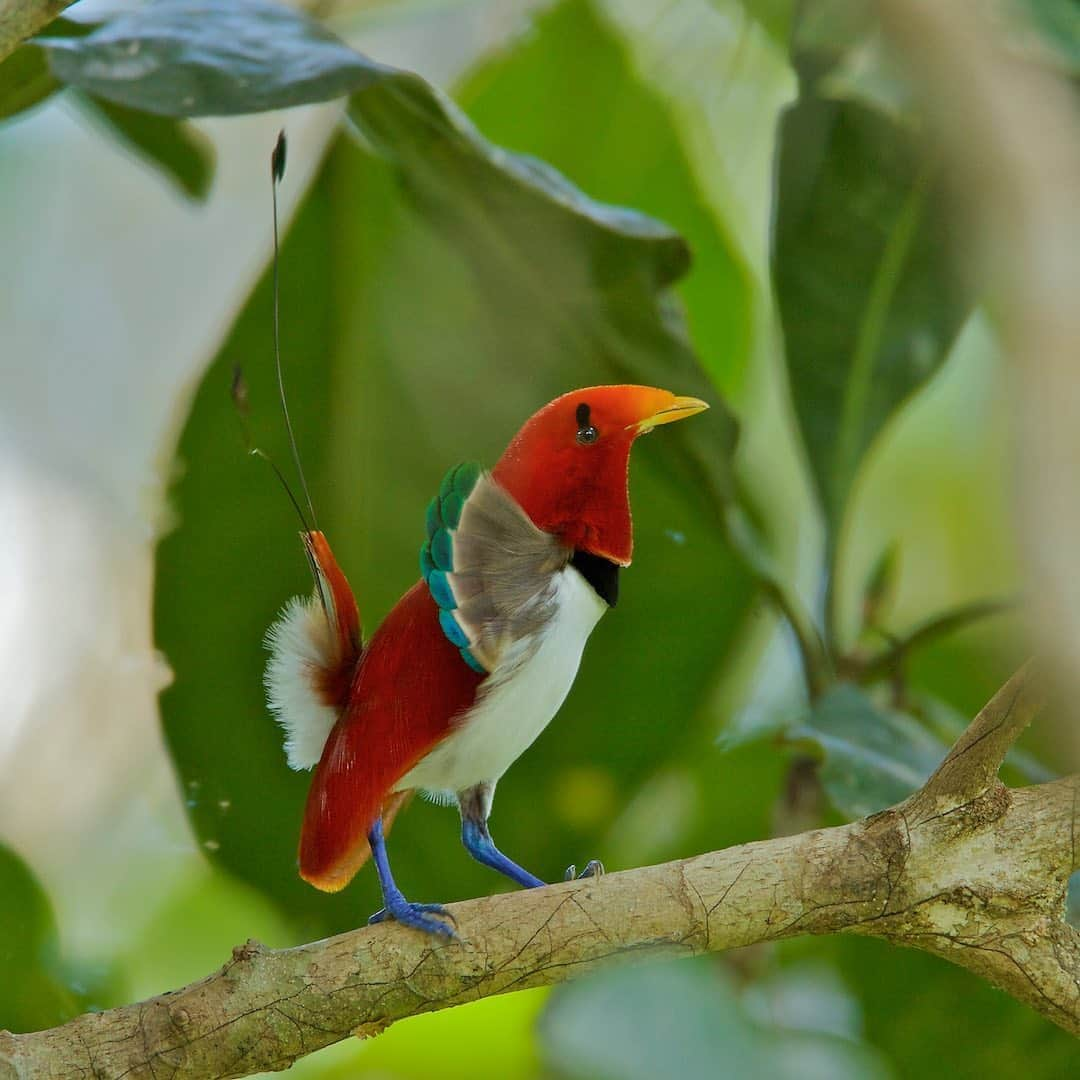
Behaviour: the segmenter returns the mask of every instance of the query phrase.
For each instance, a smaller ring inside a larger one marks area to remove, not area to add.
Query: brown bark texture
[[[25,40],[41,31],[57,16],[72,4],[75,0],[0,0],[0,62],[11,53]]]

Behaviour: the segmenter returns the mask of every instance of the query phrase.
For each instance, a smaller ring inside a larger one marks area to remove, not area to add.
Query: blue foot
[[[386,906],[368,918],[368,925],[392,919],[402,924],[431,934],[453,938],[457,937],[455,929],[456,922],[451,914],[441,904],[427,903],[411,903],[400,896],[390,900]],[[430,916],[438,915],[450,921],[451,925]]]
[[[579,880],[591,877],[600,877],[605,873],[603,865],[599,860],[594,859],[589,861],[580,875],[576,873],[576,865],[572,864],[565,870],[564,881]]]

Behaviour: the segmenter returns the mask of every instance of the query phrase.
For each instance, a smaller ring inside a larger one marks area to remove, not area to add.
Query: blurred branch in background
[[[1080,662],[1080,579],[1076,559],[1080,544],[1080,486],[1076,483],[1080,451],[1080,375],[1076,364],[1080,329],[1080,308],[1075,295],[1080,276],[1080,220],[1076,212],[1080,178],[1080,116],[1071,86],[1047,65],[1032,61],[1006,28],[992,21],[989,6],[972,3],[938,3],[933,0],[882,0],[879,6],[885,29],[902,54],[922,95],[951,179],[957,216],[965,227],[965,261],[988,296],[1011,361],[1021,423],[1018,502],[1032,581],[1033,623],[1041,645],[1054,660],[1069,701],[1078,701]],[[1080,733],[1074,708],[1057,734],[1071,768],[1080,764]]]
[[[18,47],[21,42],[30,37],[46,26],[76,0],[6,0],[0,13],[0,62]]]
[[[1006,788],[996,776],[1005,754],[1039,707],[1040,694],[1029,667],[1014,676],[978,715],[922,790],[890,810],[844,826],[752,843],[676,862],[614,874],[586,884],[570,883],[470,901],[452,907],[462,939],[446,943],[394,925],[366,928],[297,948],[269,951],[254,941],[238,948],[219,973],[150,1001],[85,1016],[50,1031],[0,1036],[0,1080],[22,1080],[37,1075],[152,1076],[162,1067],[178,1078],[230,1077],[286,1067],[297,1059],[347,1037],[376,1035],[398,1019],[498,994],[567,981],[619,956],[713,952],[805,934],[854,933],[934,952],[990,981],[1074,1034],[1080,1034],[1080,935],[1063,920],[1067,879],[1079,860],[1074,841],[1080,803],[1080,776],[1019,790]]]

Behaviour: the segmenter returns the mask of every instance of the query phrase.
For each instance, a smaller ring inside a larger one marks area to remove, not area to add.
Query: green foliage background
[[[527,414],[568,387],[631,379],[711,398],[713,412],[636,448],[631,477],[637,547],[618,608],[596,630],[576,686],[557,720],[500,785],[492,828],[502,847],[544,877],[598,855],[613,870],[866,813],[900,798],[928,773],[958,726],[1004,679],[1025,650],[1017,628],[1005,618],[933,640],[903,663],[903,695],[865,672],[894,636],[964,600],[1013,592],[1017,574],[1007,551],[985,544],[979,528],[1002,500],[992,462],[1006,435],[966,458],[955,439],[973,390],[1000,411],[992,335],[948,264],[948,216],[935,163],[907,101],[898,102],[884,71],[852,77],[847,60],[874,32],[827,2],[793,25],[785,3],[609,3],[563,0],[533,16],[527,32],[476,66],[452,93],[482,137],[418,79],[365,72],[348,105],[349,126],[336,136],[283,242],[281,313],[291,406],[324,529],[354,586],[369,633],[415,576],[424,506],[450,463],[494,459]],[[0,897],[13,914],[0,931],[0,961],[17,993],[0,986],[0,1025],[23,1031],[205,974],[243,937],[287,944],[353,927],[380,904],[372,872],[334,898],[313,892],[295,877],[294,852],[307,778],[288,771],[261,695],[262,635],[285,599],[310,588],[289,508],[268,472],[247,457],[229,392],[236,365],[244,366],[259,446],[286,462],[270,364],[271,290],[264,274],[199,387],[178,447],[177,525],[158,548],[155,635],[177,675],[161,702],[166,738],[206,868],[106,972],[75,972],[58,958],[48,900],[13,853],[0,860]],[[370,1045],[338,1046],[296,1067],[311,1076],[651,1077],[671,1066],[689,1076],[1066,1076],[1080,1068],[1076,1044],[1044,1020],[944,962],[862,940],[803,940],[710,962],[608,974],[550,995],[531,992],[402,1023]],[[415,899],[448,901],[504,887],[459,848],[455,814],[417,803],[395,826],[390,849],[398,880]],[[212,166],[187,124],[132,109],[131,90],[79,82],[80,36],[69,37],[53,70],[191,196],[212,184]],[[0,67],[0,117],[57,90],[36,45]],[[940,589],[910,571],[954,550]],[[518,157],[509,164],[490,144],[551,163],[579,192]],[[806,631],[801,659],[786,626],[792,619]],[[169,113],[170,89],[156,86],[153,111]],[[1017,758],[1018,782],[1042,767]]]

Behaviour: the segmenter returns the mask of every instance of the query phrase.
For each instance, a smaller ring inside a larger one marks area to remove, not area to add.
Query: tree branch
[[[75,1],[73,0],[8,0],[0,11],[0,62],[18,47],[23,41],[37,33]]]
[[[1028,668],[1013,678],[975,719],[926,786],[901,805],[849,825],[752,843],[672,863],[452,905],[462,940],[439,942],[394,924],[382,924],[299,947],[273,951],[252,942],[236,949],[226,966],[197,983],[142,1003],[84,1016],[49,1031],[17,1035],[0,1032],[0,1080],[45,1076],[145,1077],[231,1077],[286,1067],[300,1057],[352,1035],[370,1037],[398,1019],[506,992],[567,981],[619,956],[691,955],[806,934],[845,932],[875,936],[940,955],[992,982],[1080,1036],[1080,937],[1063,919],[1066,880],[1078,861],[1075,839],[1080,801],[1080,776],[1012,791],[994,776],[1007,750],[1033,712],[1037,698]]]

